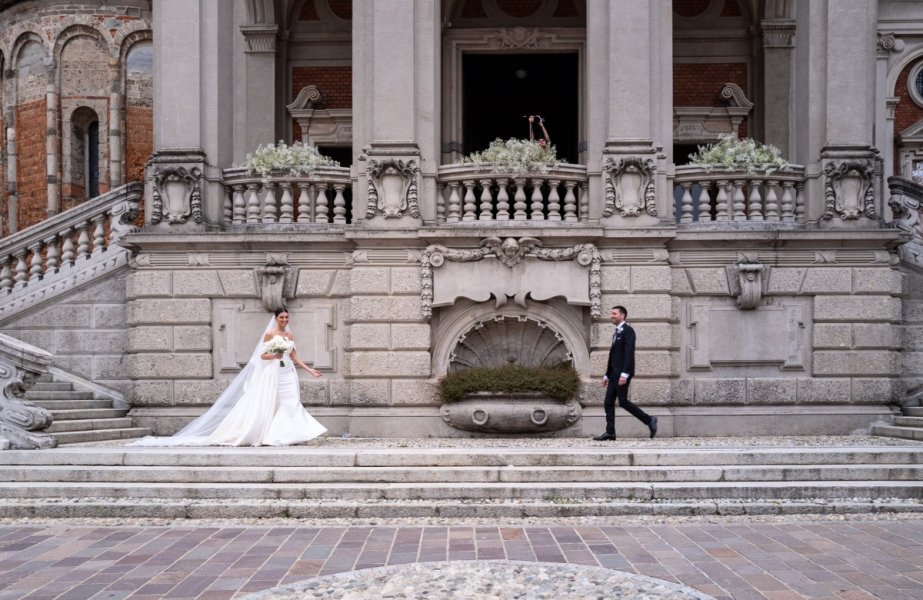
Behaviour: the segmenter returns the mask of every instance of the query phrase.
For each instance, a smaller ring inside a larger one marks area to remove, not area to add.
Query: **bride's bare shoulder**
[[[266,342],[270,340],[274,337],[272,333],[270,332],[266,332],[263,337],[263,341]]]

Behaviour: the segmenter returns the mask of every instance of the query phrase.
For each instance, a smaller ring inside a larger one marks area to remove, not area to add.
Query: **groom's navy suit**
[[[615,403],[617,397],[619,405],[641,421],[646,425],[650,426],[652,418],[628,399],[628,389],[635,372],[635,356],[636,334],[631,326],[623,322],[614,335],[609,354],[606,375],[608,379],[604,403],[606,419],[606,433],[615,436]],[[623,373],[627,375],[627,382],[623,385],[619,385],[619,380]]]

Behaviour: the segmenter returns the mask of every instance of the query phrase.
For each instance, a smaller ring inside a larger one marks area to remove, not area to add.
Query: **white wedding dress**
[[[326,432],[326,428],[311,416],[301,405],[298,380],[294,364],[290,358],[291,350],[286,351],[280,364],[280,359],[266,360],[260,358],[264,345],[261,340],[248,363],[231,384],[207,412],[170,437],[147,437],[129,444],[131,446],[257,446],[261,445],[276,446],[299,444],[312,440]]]

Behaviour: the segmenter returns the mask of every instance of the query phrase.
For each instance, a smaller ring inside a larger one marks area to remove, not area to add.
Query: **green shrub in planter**
[[[544,394],[564,402],[577,394],[580,384],[579,375],[568,362],[555,367],[526,367],[515,365],[510,365],[499,367],[477,367],[449,374],[439,380],[440,396],[443,402],[451,402],[461,400],[465,395],[477,392],[512,393],[534,392]]]

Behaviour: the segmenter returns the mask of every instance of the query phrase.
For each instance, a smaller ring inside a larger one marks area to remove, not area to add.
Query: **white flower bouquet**
[[[517,174],[540,173],[546,173],[562,161],[557,159],[555,146],[551,145],[547,146],[534,141],[512,138],[505,141],[497,137],[485,151],[471,153],[460,160],[461,163],[475,164],[479,168],[489,166],[493,172]]]
[[[339,166],[336,161],[319,153],[315,148],[296,142],[290,146],[281,140],[276,144],[270,144],[260,145],[255,152],[247,154],[246,161],[243,166],[251,173],[259,173],[266,182],[273,172],[285,171],[294,176],[304,175],[313,176],[317,168],[323,166]]]
[[[294,346],[294,342],[293,341],[277,335],[264,344],[264,352],[271,354],[283,354],[287,351],[291,350]],[[284,360],[280,360],[280,366],[282,367],[286,366]]]
[[[720,137],[719,141],[708,145],[699,147],[698,152],[690,156],[690,163],[710,167],[718,167],[729,170],[744,170],[749,173],[761,172],[770,175],[773,171],[783,170],[791,165],[782,157],[780,150],[774,146],[760,143],[750,138],[739,139],[733,134],[725,134]]]

